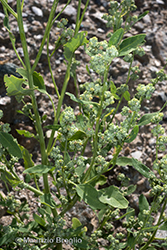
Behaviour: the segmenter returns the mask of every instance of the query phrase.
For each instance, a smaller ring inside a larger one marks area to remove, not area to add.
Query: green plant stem
[[[54,124],[55,126],[58,122],[59,117],[61,109],[61,108],[63,101],[65,93],[68,83],[68,82],[70,78],[70,72],[72,60],[72,57],[69,62],[68,63],[68,64],[65,77],[61,93],[58,103],[57,110],[54,122]],[[47,149],[47,153],[50,154],[51,149],[54,138],[55,131],[53,129],[48,143]]]
[[[97,155],[97,148],[98,134],[100,122],[102,112],[103,108],[104,95],[106,90],[107,78],[109,69],[109,65],[106,70],[104,75],[103,86],[102,94],[100,100],[100,105],[97,116],[95,128],[95,134],[93,140],[93,157],[90,165],[83,178],[82,183],[84,183],[88,178],[89,177],[93,167],[95,159]]]
[[[158,228],[154,231],[154,232],[150,238],[144,246],[139,249],[142,250],[147,250],[149,245],[150,245],[155,238],[155,236],[157,232]],[[167,202],[167,197],[163,205],[159,218],[157,225],[158,227],[161,223],[161,219],[162,221],[163,214],[165,210]]]
[[[31,68],[27,46],[25,34],[23,24],[22,13],[21,8],[21,4],[19,0],[17,0],[17,5],[18,23],[21,41],[23,49],[25,61],[27,72],[29,87],[31,89],[34,87],[33,82],[33,75],[32,77],[33,70],[31,70]],[[43,165],[47,165],[47,156],[45,148],[45,144],[43,131],[42,128],[39,114],[36,100],[34,91],[33,90],[31,96],[33,111],[34,111],[36,124],[37,132],[39,136],[40,148],[41,149],[42,163]],[[46,193],[50,193],[48,181],[48,177],[47,173],[45,174],[43,174],[44,188],[44,192]]]
[[[37,55],[33,66],[32,67],[31,72],[32,74],[35,69],[38,63],[42,53],[44,45],[45,45],[46,38],[47,38],[50,31],[50,29],[52,25],[52,21],[57,7],[59,0],[54,0],[51,10],[48,22],[46,28],[41,44]]]
[[[115,115],[117,112],[121,103],[124,96],[124,93],[123,93],[120,99],[114,112],[112,117],[111,122],[111,124],[113,120],[115,116]],[[130,74],[133,60],[131,60],[129,69],[128,74],[128,75],[125,85],[127,85],[130,78]]]
[[[5,6],[5,7],[16,19],[17,20],[18,20],[18,16],[16,12],[8,5],[7,1],[3,0],[0,0],[3,6]]]

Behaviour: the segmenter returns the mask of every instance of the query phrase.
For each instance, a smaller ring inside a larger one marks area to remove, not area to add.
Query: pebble
[[[43,13],[41,9],[35,6],[32,6],[32,10],[36,16],[41,17],[43,17]]]
[[[132,152],[131,151],[131,156],[136,159],[139,160],[141,158],[142,154],[142,152],[137,150],[138,151]]]

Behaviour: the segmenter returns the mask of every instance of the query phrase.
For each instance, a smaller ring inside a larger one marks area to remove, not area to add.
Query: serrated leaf
[[[73,54],[78,47],[87,43],[88,43],[88,40],[86,38],[87,32],[83,31],[77,34],[68,42],[64,45],[65,49],[64,47],[64,55],[67,61],[68,61],[72,58]]]
[[[123,35],[124,35],[124,31],[123,28],[118,29],[115,33],[114,31],[114,33],[109,40],[108,46],[111,47],[109,46],[115,45],[115,46],[119,44],[122,39]]]
[[[35,88],[30,89],[26,89],[21,86],[24,84],[25,84],[25,82],[24,78],[18,78],[14,76],[13,75],[9,77],[6,74],[4,77],[5,86],[7,87],[7,92],[8,96],[19,96],[21,97],[26,95],[30,95]]]
[[[17,133],[21,135],[25,135],[23,136],[30,138],[34,137],[35,139],[35,135],[32,133],[26,130],[22,130],[16,129]]]
[[[119,47],[119,56],[124,56],[135,50],[139,45],[143,42],[146,35],[144,34],[140,34],[138,35],[134,35],[136,36],[129,37],[122,41],[122,42]]]
[[[22,158],[22,154],[20,149],[16,141],[14,141],[14,137],[13,139],[12,135],[9,134],[2,131],[0,133],[0,142],[5,149],[7,149],[10,154],[16,157],[21,158]]]
[[[109,187],[102,189],[99,191],[99,197],[98,197],[99,199],[102,203],[111,205],[113,207],[123,209],[128,207],[128,203],[129,203],[127,200],[122,194],[119,190],[119,188],[115,186],[109,186]]]
[[[137,124],[132,130],[129,136],[125,141],[125,142],[130,143],[131,142],[136,138],[139,131],[139,127]]]
[[[49,166],[40,164],[38,165],[37,165],[33,167],[29,168],[23,171],[25,172],[22,173],[28,173],[41,174],[48,173],[53,167],[54,166]]]
[[[45,226],[46,223],[44,219],[38,215],[37,214],[33,214],[33,217],[36,222],[42,226]]]
[[[150,123],[153,117],[159,113],[159,110],[158,112],[150,113],[146,114],[142,116],[138,123],[138,126],[146,125]]]
[[[76,189],[77,193],[81,198],[82,199],[88,204],[89,204],[92,209],[101,209],[106,207],[103,203],[99,201],[98,196],[98,192],[94,187],[89,184],[79,184],[81,185],[76,185]]]

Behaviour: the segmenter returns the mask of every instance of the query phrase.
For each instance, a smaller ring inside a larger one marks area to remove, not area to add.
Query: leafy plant
[[[167,163],[166,156],[158,160],[158,150],[164,150],[167,139],[164,135],[164,130],[160,124],[163,115],[161,112],[166,105],[166,102],[159,112],[140,115],[141,104],[143,100],[151,98],[157,83],[167,78],[163,70],[158,73],[156,78],[147,85],[138,85],[136,95],[132,98],[128,90],[129,79],[137,80],[139,71],[138,67],[132,67],[135,53],[141,56],[145,53],[141,47],[144,42],[145,34],[141,34],[126,38],[123,36],[134,24],[149,12],[144,13],[138,17],[130,14],[136,7],[133,0],[123,0],[120,4],[116,1],[110,1],[110,11],[103,17],[107,22],[107,27],[113,28],[113,33],[109,33],[109,39],[99,42],[97,38],[93,37],[88,41],[86,31],[79,31],[89,0],[86,1],[85,7],[81,15],[81,0],[78,1],[78,8],[75,31],[66,27],[68,21],[64,18],[56,24],[62,31],[58,39],[55,43],[55,50],[49,55],[49,34],[53,25],[63,11],[70,2],[69,0],[62,11],[55,18],[54,16],[59,0],[54,0],[42,42],[34,63],[31,67],[23,24],[22,13],[25,2],[17,0],[17,13],[11,8],[5,0],[1,0],[5,12],[4,25],[8,31],[14,49],[23,67],[17,70],[21,78],[5,75],[4,79],[8,96],[15,96],[18,102],[24,102],[24,106],[20,113],[30,117],[34,124],[36,131],[36,135],[22,129],[17,132],[27,137],[34,137],[40,144],[41,164],[36,165],[27,149],[22,146],[9,134],[11,128],[6,124],[2,124],[0,128],[0,165],[1,179],[5,184],[9,184],[15,189],[27,189],[32,191],[41,205],[37,209],[38,213],[33,214],[33,221],[25,222],[26,214],[28,207],[25,201],[21,203],[10,196],[10,190],[6,198],[2,197],[0,202],[14,218],[11,224],[0,229],[0,245],[5,249],[62,249],[62,243],[73,245],[73,249],[100,249],[100,237],[105,241],[104,249],[133,249],[137,246],[140,250],[153,249],[159,244],[155,241],[157,230],[167,230],[166,219],[164,212],[167,201],[166,196],[166,167]],[[153,168],[158,172],[159,178],[146,166],[135,158],[120,157],[120,153],[125,143],[130,143],[136,138],[140,127],[151,123],[155,124],[152,132],[156,139],[156,157]],[[135,191],[136,185],[130,185],[127,176],[121,173],[117,176],[120,186],[113,185],[98,190],[97,186],[107,183],[106,172],[113,169],[116,165],[121,166],[130,166],[134,168],[149,181],[151,188],[150,194],[153,198],[150,204],[142,193],[139,198],[139,211],[136,217],[134,209],[130,207],[128,196]],[[83,200],[94,212],[97,216],[98,222],[98,228],[89,235],[85,226],[76,217],[72,218],[71,227],[67,227],[64,219],[65,213],[75,206],[76,202]],[[78,63],[75,58],[75,50],[84,45],[86,53],[90,56],[90,63],[86,68],[91,80],[81,85],[82,95],[76,91],[76,96],[66,91],[71,74],[76,84],[76,70]],[[52,130],[49,140],[46,146],[43,128],[43,121],[40,117],[35,93],[37,91],[46,94],[51,101],[54,113],[54,123],[45,127]],[[54,106],[51,96],[47,92],[42,75],[35,70],[44,47],[45,41],[47,41],[47,51],[48,63],[58,100],[58,106]],[[63,48],[65,61],[67,68],[62,89],[60,94],[53,76],[50,59],[61,45]],[[123,57],[126,62],[129,62],[129,69],[126,83],[116,88],[113,79],[109,78],[110,66],[114,57]],[[20,58],[15,47],[15,38],[10,29],[8,13],[12,14],[18,22],[20,37],[24,53],[24,63]],[[66,94],[79,105],[79,113],[75,114],[73,108],[69,106],[60,111]],[[24,162],[26,176],[23,181],[17,174],[14,167],[21,157]],[[61,203],[57,205],[50,190],[48,179],[50,174],[57,191],[55,194]],[[127,106],[123,106],[121,113],[123,121],[117,124],[114,119],[124,98],[128,102]],[[116,222],[121,223],[124,233],[114,233],[114,226]],[[41,191],[38,185],[39,176],[43,176],[44,189]],[[160,210],[158,222],[154,225],[153,216]],[[87,158],[85,152],[88,145],[91,149],[91,156]],[[32,104],[23,101],[26,95],[30,96]],[[113,156],[109,161],[106,157],[108,153]],[[91,71],[95,72],[97,77],[92,78]],[[33,178],[36,187],[29,184]],[[67,191],[65,195],[61,194],[63,190]],[[163,242],[161,246],[167,244]]]

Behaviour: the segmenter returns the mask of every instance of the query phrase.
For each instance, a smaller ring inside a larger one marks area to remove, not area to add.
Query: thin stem
[[[18,16],[16,12],[11,8],[5,0],[0,0],[3,6],[5,6],[5,7],[16,19],[17,20],[18,20]]]
[[[46,28],[41,44],[37,55],[33,66],[31,72],[31,73],[34,72],[35,69],[38,63],[42,53],[44,45],[45,45],[46,38],[47,38],[50,31],[50,29],[52,25],[52,21],[57,7],[58,3],[59,0],[54,0],[54,3],[53,3],[49,18]]]
[[[34,85],[33,82],[33,77],[32,75],[33,71],[31,68],[28,51],[26,39],[23,24],[22,13],[21,8],[21,4],[19,0],[17,0],[17,5],[18,23],[21,41],[23,49],[25,61],[25,65],[26,65],[28,80],[30,90],[31,88],[32,90]],[[47,156],[45,148],[45,143],[44,136],[41,123],[39,114],[36,100],[34,91],[32,91],[31,95],[32,105],[35,117],[35,123],[39,137],[40,146],[42,159],[42,164],[45,165],[47,164]],[[48,175],[47,174],[43,174],[44,187],[44,191],[45,193],[49,193]]]

